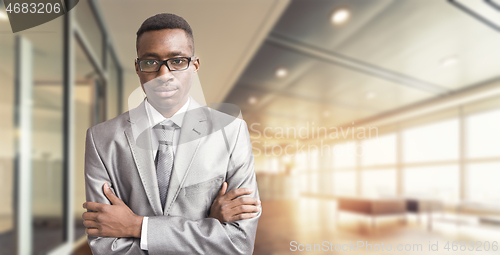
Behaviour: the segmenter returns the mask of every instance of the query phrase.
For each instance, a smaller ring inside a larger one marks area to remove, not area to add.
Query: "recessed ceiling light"
[[[458,61],[458,57],[455,55],[451,56],[450,56],[443,58],[440,62],[441,66],[444,67],[448,67],[453,65],[457,63]]]
[[[288,72],[286,68],[280,67],[282,68],[278,68],[275,73],[275,75],[279,78],[283,78],[287,76]]]
[[[248,103],[252,105],[253,105],[257,103],[257,98],[252,96],[250,98],[249,96]]]
[[[372,99],[376,97],[376,93],[372,92],[368,92],[367,94],[366,92],[366,99]]]
[[[350,13],[348,9],[346,9],[342,8],[334,11],[331,16],[331,22],[336,25],[344,23],[350,18]]]
[[[6,12],[2,10],[0,10],[0,20],[4,21],[8,21],[8,16]]]
[[[326,117],[330,116],[330,112],[326,110],[324,111],[323,112],[323,116]]]

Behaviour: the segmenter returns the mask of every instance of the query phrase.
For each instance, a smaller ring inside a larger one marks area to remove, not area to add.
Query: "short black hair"
[[[161,13],[148,18],[144,21],[139,29],[136,34],[137,35],[136,40],[136,51],[138,51],[138,44],[140,36],[144,33],[149,31],[153,31],[165,29],[180,29],[184,30],[191,44],[193,56],[194,54],[194,39],[192,30],[190,26],[187,21],[183,18],[177,15],[170,13]]]

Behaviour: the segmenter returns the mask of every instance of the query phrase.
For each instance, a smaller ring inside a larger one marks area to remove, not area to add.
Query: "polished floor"
[[[483,226],[456,221],[445,215],[435,215],[433,223],[433,229],[428,231],[426,218],[420,219],[412,215],[406,216],[378,218],[373,226],[370,218],[344,213],[340,213],[338,225],[335,217],[336,205],[334,201],[305,198],[297,200],[271,200],[263,201],[263,213],[259,223],[254,254],[259,255],[303,254],[388,254],[388,249],[392,247],[392,254],[499,254],[498,249],[494,252],[495,244],[500,243],[500,226]],[[83,246],[73,255],[80,255],[91,254],[88,246]],[[355,251],[356,245],[364,245]],[[403,250],[397,252],[398,247]],[[307,251],[308,246],[312,251]]]

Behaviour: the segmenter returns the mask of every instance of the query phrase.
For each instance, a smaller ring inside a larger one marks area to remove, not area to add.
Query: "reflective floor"
[[[481,240],[482,251],[472,251],[468,250],[459,252],[465,254],[498,254],[498,250],[493,252],[493,241],[500,241],[500,226],[479,226],[467,221],[459,221],[448,215],[433,215],[432,230],[428,230],[427,220],[426,216],[406,215],[391,216],[380,218],[376,218],[374,223],[370,217],[340,212],[338,225],[336,221],[336,205],[335,201],[304,198],[304,199],[284,201],[263,201],[263,214],[260,220],[254,254],[263,255],[294,254],[298,252],[302,254],[387,254],[389,250],[398,254],[454,254],[453,249],[475,249],[479,250]],[[464,241],[465,246],[461,246],[460,241]],[[484,251],[489,247],[490,251]],[[489,240],[489,244],[484,242]],[[308,247],[312,251],[307,251]]]

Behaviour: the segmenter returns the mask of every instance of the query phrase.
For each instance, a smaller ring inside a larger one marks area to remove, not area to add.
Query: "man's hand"
[[[135,214],[133,212],[123,201],[116,196],[106,182],[103,186],[104,193],[111,203],[110,205],[92,202],[87,202],[83,204],[83,207],[94,212],[87,212],[83,213],[84,225],[86,228],[86,232],[88,235],[105,237],[133,237],[140,238],[141,234],[141,229],[143,217]]]
[[[249,219],[255,217],[260,210],[258,206],[262,203],[258,199],[250,197],[243,197],[243,195],[248,195],[254,192],[250,189],[244,188],[231,190],[226,195],[227,187],[227,182],[224,182],[222,187],[214,201],[211,207],[210,213],[209,217],[214,218],[220,221],[221,223],[226,222],[233,222],[238,220]]]

